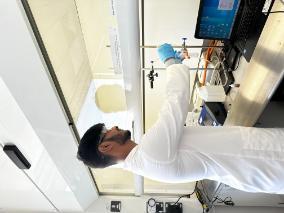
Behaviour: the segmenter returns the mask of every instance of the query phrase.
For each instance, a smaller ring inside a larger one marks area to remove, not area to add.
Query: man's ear
[[[113,142],[107,141],[102,143],[101,143],[98,148],[99,151],[104,154],[108,154],[113,148]]]

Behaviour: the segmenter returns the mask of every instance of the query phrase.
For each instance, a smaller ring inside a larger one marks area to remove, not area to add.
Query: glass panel
[[[88,128],[98,122],[103,122],[109,127],[114,125],[118,125],[122,128],[131,129],[131,122],[125,108],[124,86],[122,80],[122,75],[114,73],[111,50],[108,46],[110,43],[109,28],[116,25],[114,18],[111,14],[110,1],[100,0],[77,0],[73,1],[67,0],[28,0],[33,15],[38,28],[65,99],[81,138]],[[134,193],[134,187],[133,175],[118,168],[112,168],[103,170],[92,170],[100,192]],[[115,108],[110,108],[112,101],[116,103]],[[103,97],[96,92],[101,89],[100,93]],[[115,94],[112,93],[114,87],[115,89]]]
[[[101,112],[103,111],[97,107],[99,106],[108,106],[107,104],[97,103],[103,101],[97,100],[98,98],[97,92],[101,88],[117,85],[123,87],[123,82],[119,79],[111,79],[107,80],[93,80],[90,87],[83,106],[81,110],[79,118],[76,125],[80,135],[83,135],[86,130],[91,126],[96,123],[100,122],[104,122],[107,128],[117,125],[121,128],[131,130],[131,121],[129,115],[126,111],[107,113]],[[105,193],[134,193],[134,185],[133,174],[129,172],[123,170],[119,168],[107,168],[105,169],[92,169],[96,182],[100,192]],[[110,100],[112,104],[114,100],[113,94],[107,94],[107,100]],[[121,99],[126,99],[122,95]],[[120,106],[124,106],[121,103]]]
[[[144,192],[148,194],[154,193],[163,194],[188,194],[193,192],[195,186],[195,182],[193,183],[172,184],[168,183],[164,183],[155,181],[145,178],[144,181]]]
[[[134,179],[133,174],[124,170],[117,168],[108,168],[106,169],[93,169],[92,171],[95,177],[96,181],[98,187],[100,192],[107,193],[119,193],[117,194],[129,193],[133,194],[134,192]]]
[[[118,74],[114,73],[110,48],[105,47],[110,44],[109,37],[109,27],[114,27],[116,24],[114,19],[111,15],[110,1],[100,0],[77,0],[73,1],[67,0],[28,0],[33,14],[64,96],[81,137],[92,124],[99,122],[105,122],[107,126],[118,125],[122,128],[131,129],[131,122],[126,111],[115,112],[111,113],[103,112],[104,105],[97,106],[99,97],[95,92],[103,85],[119,85],[123,87],[122,76]],[[181,44],[181,37],[188,37],[193,38],[195,23],[192,23],[190,14],[197,13],[198,3],[185,1],[179,4],[184,7],[175,7],[176,3],[172,1],[165,2],[160,0],[154,1],[146,0],[145,5],[145,44],[150,45],[156,45],[166,42],[174,44]],[[134,189],[133,180],[133,175],[118,168],[110,168],[103,170],[93,170],[100,192],[106,192],[133,193]],[[154,83],[155,90],[146,89],[145,105],[146,121],[146,130],[154,123],[157,118],[159,109],[162,102],[165,86],[164,81],[165,77],[163,70],[158,72],[160,75]],[[180,190],[182,193],[191,184],[166,184],[145,180],[145,192],[154,193],[176,193]],[[150,60],[156,61],[155,67],[164,67],[159,63],[155,48],[146,50],[146,67],[150,67]],[[181,14],[176,17],[169,16],[167,12],[174,9],[179,11],[170,13]],[[194,45],[198,44],[196,40],[190,40],[190,44]],[[149,89],[149,82],[145,78],[145,87]],[[112,93],[105,93],[107,98],[111,97]],[[163,5],[162,9],[159,5]]]
[[[50,59],[64,96],[75,122],[78,118],[80,111],[82,105],[90,83],[92,79],[92,74],[86,50],[83,36],[74,1],[65,0],[59,1],[50,1],[44,0],[40,1],[36,0],[28,0],[29,4]]]

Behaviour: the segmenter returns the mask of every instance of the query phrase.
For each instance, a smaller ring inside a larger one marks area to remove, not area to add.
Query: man
[[[190,182],[205,179],[220,181],[237,189],[252,192],[260,192],[284,194],[284,129],[261,129],[249,127],[184,127],[189,97],[189,71],[186,65],[174,63],[179,62],[173,49],[169,44],[164,44],[158,50],[160,58],[167,66],[167,74],[166,99],[162,107],[159,118],[143,137],[138,145],[130,139],[130,132],[114,127],[107,131],[103,124],[96,124],[86,132],[81,141],[78,151],[78,158],[90,167],[103,168],[123,161],[124,169],[128,170],[140,175],[159,181],[173,183]]]

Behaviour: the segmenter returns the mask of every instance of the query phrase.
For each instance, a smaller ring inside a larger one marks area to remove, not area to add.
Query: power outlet
[[[156,202],[156,212],[154,213],[163,213],[164,211],[164,203],[162,202]]]
[[[168,213],[181,213],[183,212],[182,203],[176,203],[175,205],[175,202],[166,202],[165,205],[165,212]]]
[[[149,206],[149,202],[146,203],[147,213],[164,213],[164,204],[163,202],[153,201],[156,202],[152,205],[151,203]]]
[[[121,212],[121,201],[111,201],[111,206],[110,211],[113,212]]]

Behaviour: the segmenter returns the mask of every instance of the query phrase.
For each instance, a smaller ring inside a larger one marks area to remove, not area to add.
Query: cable
[[[240,64],[241,58],[242,55],[240,53],[238,60],[237,66],[232,70],[228,70],[228,69],[226,70],[232,72],[237,70],[238,69]]]
[[[221,80],[222,84],[223,87],[227,85],[228,81],[228,77],[226,72],[225,71],[223,72],[226,80],[225,79],[225,83],[224,84]],[[221,63],[221,65],[223,68],[223,70],[225,70],[224,65],[224,63]]]
[[[225,70],[224,65],[224,60],[222,61],[218,61],[216,65],[215,64],[214,69],[212,73],[212,77],[210,81],[211,86],[213,84],[218,85],[222,85],[223,87],[226,86],[226,85],[228,81],[228,77],[225,71],[223,72],[224,74],[225,79],[225,83],[223,83],[221,78],[220,71],[220,66],[222,66],[223,70]]]
[[[220,65],[222,64],[220,63],[223,63],[218,61],[216,65],[214,67],[214,71],[213,69],[212,76],[210,81],[210,85],[214,84],[218,84],[217,85],[221,83],[219,83],[220,81],[220,74],[218,69],[217,71],[217,67]]]
[[[212,199],[214,199],[212,203],[212,206],[217,200],[217,203],[223,203],[228,206],[234,206],[235,205],[233,201],[232,202],[232,197],[227,197],[224,199],[221,198],[217,196]]]
[[[181,198],[185,197],[190,198],[190,195],[183,195],[179,197],[178,200],[172,205],[176,205],[179,201]]]
[[[196,191],[198,181],[197,180],[193,191],[191,194],[189,194],[183,195],[178,198],[178,200],[172,205],[176,205],[181,198],[185,197],[190,198]]]

